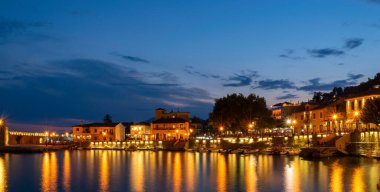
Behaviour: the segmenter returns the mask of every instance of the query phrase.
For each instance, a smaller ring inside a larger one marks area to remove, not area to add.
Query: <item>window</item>
[[[362,101],[359,100],[358,103],[358,109],[361,109],[362,107]]]
[[[317,118],[316,117],[315,113],[313,113],[313,119]]]
[[[79,131],[79,128],[76,128],[76,131]]]
[[[355,110],[355,109],[354,106],[355,108],[354,102],[353,100],[351,103],[351,110]]]
[[[97,133],[97,129],[94,129],[94,133]]]
[[[321,111],[320,114],[320,118],[324,117],[323,116]]]

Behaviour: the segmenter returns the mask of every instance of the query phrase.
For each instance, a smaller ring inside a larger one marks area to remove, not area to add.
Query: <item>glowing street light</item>
[[[358,122],[359,112],[357,111],[355,111],[354,114],[356,121],[356,130],[359,130],[359,120]]]
[[[4,122],[3,119],[0,119],[0,126],[3,125]]]
[[[334,132],[336,132],[336,122],[337,116],[335,113],[333,116],[334,121],[333,123],[334,127],[333,125]]]

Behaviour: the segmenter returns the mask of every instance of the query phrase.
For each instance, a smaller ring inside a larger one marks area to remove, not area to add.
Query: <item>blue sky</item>
[[[214,99],[235,92],[247,94],[254,93],[266,98],[268,105],[284,101],[298,102],[310,99],[313,91],[329,91],[335,86],[355,85],[379,73],[380,53],[380,0],[296,0],[282,1],[278,0],[224,1],[140,1],[13,1],[2,0],[0,4],[0,109],[9,122],[11,128],[27,130],[63,129],[80,122],[99,121],[108,112],[115,121],[139,121],[148,119],[153,116],[155,108],[159,107],[190,112],[194,115],[206,118],[212,109]]]

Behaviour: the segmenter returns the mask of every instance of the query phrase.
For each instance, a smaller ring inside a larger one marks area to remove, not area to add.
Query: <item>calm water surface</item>
[[[216,153],[163,152],[138,151],[134,152],[116,151],[66,151],[38,154],[0,154],[0,191],[293,191],[377,191],[376,184],[380,177],[380,161],[372,159],[358,158],[331,158],[319,161],[309,161],[296,157],[257,155],[224,155]]]

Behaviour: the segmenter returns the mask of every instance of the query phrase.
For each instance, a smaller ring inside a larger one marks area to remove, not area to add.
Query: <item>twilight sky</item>
[[[355,85],[380,72],[380,0],[261,0],[233,1],[226,0],[158,1],[50,1],[31,1],[1,0],[0,6],[0,109],[3,117],[8,119],[10,129],[27,130],[64,129],[83,121],[101,121],[105,113],[112,114],[114,121],[141,121],[153,117],[155,108],[159,107],[190,112],[205,119],[212,108],[214,99],[235,92],[247,94],[253,93],[266,97],[268,105],[284,101],[306,101],[314,91],[329,91],[335,86]]]

